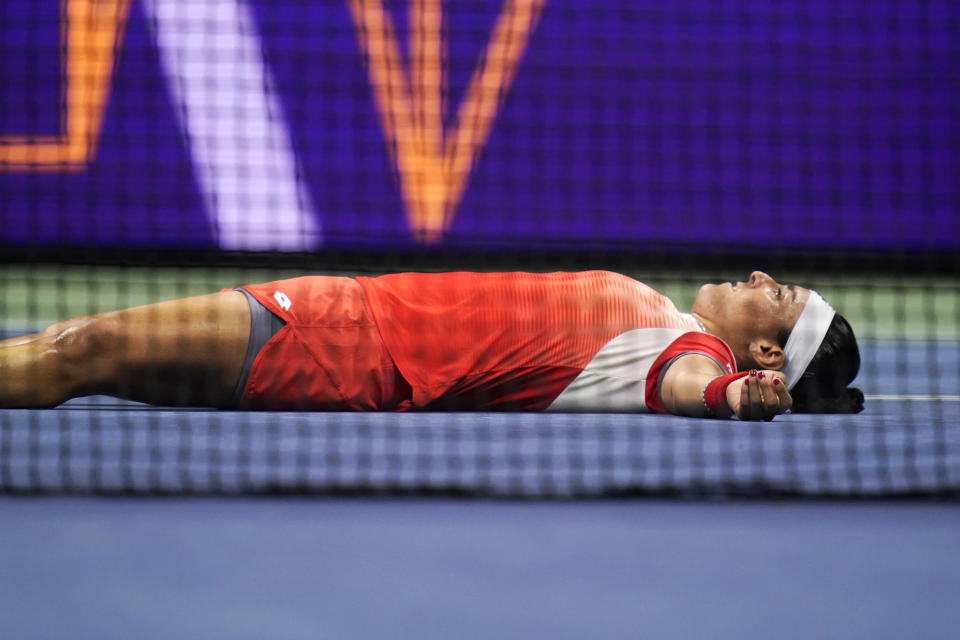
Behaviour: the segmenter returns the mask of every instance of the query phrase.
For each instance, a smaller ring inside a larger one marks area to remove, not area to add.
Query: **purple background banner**
[[[547,1],[439,247],[626,248],[662,244],[751,247],[947,250],[960,248],[957,178],[960,48],[960,4],[950,0],[775,3],[760,0],[645,2],[633,0]],[[133,0],[124,28],[95,153],[88,165],[72,171],[29,171],[0,166],[0,244],[123,247],[225,247],[221,197],[207,184],[219,168],[197,158],[197,134],[182,116],[195,98],[177,93],[158,19],[165,0]],[[288,137],[298,201],[313,221],[307,248],[415,248],[396,170],[388,151],[370,76],[348,3],[286,0],[218,1],[243,7],[268,81],[255,89],[270,95],[269,121]],[[49,135],[63,129],[61,1],[0,0],[0,136]],[[449,126],[502,8],[499,2],[444,2],[446,52],[445,124]],[[407,60],[407,2],[386,2]],[[240,186],[257,177],[255,158],[233,167]],[[254,203],[242,214],[269,224],[273,211]],[[223,75],[209,78],[209,86],[235,81],[226,59]],[[245,151],[243,136],[236,141],[236,156]]]

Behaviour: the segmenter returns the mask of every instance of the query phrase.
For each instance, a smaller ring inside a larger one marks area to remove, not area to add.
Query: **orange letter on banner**
[[[116,56],[119,49],[128,12],[130,0],[64,0],[65,6],[61,38],[65,39],[64,90],[66,108],[62,134],[58,136],[0,136],[0,170],[33,171],[75,170],[83,168],[93,158],[98,140]]]
[[[441,0],[411,0],[411,72],[404,74],[393,23],[380,0],[350,0],[359,39],[368,57],[370,80],[373,87],[389,152],[398,172],[409,225],[415,236],[424,243],[437,241],[452,222],[474,162],[487,140],[501,101],[511,83],[528,41],[546,0],[505,0],[488,44],[472,76],[449,138],[443,134],[443,101],[448,90],[442,67],[443,53]]]

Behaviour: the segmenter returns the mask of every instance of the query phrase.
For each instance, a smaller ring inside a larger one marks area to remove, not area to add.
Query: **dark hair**
[[[848,386],[857,375],[860,365],[860,356],[858,346],[851,326],[843,316],[836,313],[819,348],[799,380],[790,392],[793,399],[792,413],[858,413],[863,410],[864,396],[861,390]]]

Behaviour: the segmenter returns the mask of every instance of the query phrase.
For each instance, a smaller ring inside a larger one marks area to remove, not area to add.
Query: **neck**
[[[703,331],[721,339],[729,346],[733,352],[736,361],[737,369],[741,371],[751,368],[760,368],[746,354],[738,351],[716,324],[708,318],[705,318],[696,313],[690,312],[695,319],[700,327]]]
[[[704,318],[697,313],[691,312],[691,316],[695,319],[701,330],[712,335],[723,338],[718,334],[716,325],[708,319]]]
[[[734,335],[729,335],[718,326],[715,322],[696,313],[691,312],[691,315],[695,318],[701,329],[725,342],[730,348],[734,355],[738,370],[742,371],[753,368],[759,369],[764,368],[751,357],[749,345],[746,345]]]

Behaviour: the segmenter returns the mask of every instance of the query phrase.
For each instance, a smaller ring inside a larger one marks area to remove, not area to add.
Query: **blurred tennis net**
[[[686,419],[677,417],[610,414],[417,413],[413,414],[271,413],[157,409],[100,397],[77,399],[53,411],[0,411],[0,491],[17,493],[174,494],[227,495],[270,494],[373,495],[430,494],[509,498],[562,498],[622,496],[897,497],[956,498],[960,489],[960,350],[955,313],[926,314],[923,300],[934,300],[942,311],[956,308],[956,293],[945,279],[885,281],[878,277],[832,281],[822,274],[823,289],[847,305],[845,311],[859,331],[863,366],[855,383],[867,396],[865,412],[857,415],[786,415],[767,423]],[[227,269],[72,267],[29,265],[0,269],[8,324],[39,326],[60,314],[74,315],[214,290],[241,281],[281,277],[285,273]],[[697,285],[673,274],[634,274],[672,296],[679,305],[689,304]],[[33,316],[10,302],[24,286],[33,289]]]
[[[784,415],[771,424],[697,420],[663,416],[564,414],[240,414],[133,409],[74,408],[48,412],[7,411],[0,415],[0,491],[20,493],[259,495],[279,494],[362,495],[424,494],[504,498],[590,498],[628,496],[873,498],[886,497],[960,497],[960,433],[942,405],[913,401],[900,408],[887,401],[875,401],[866,417]]]

